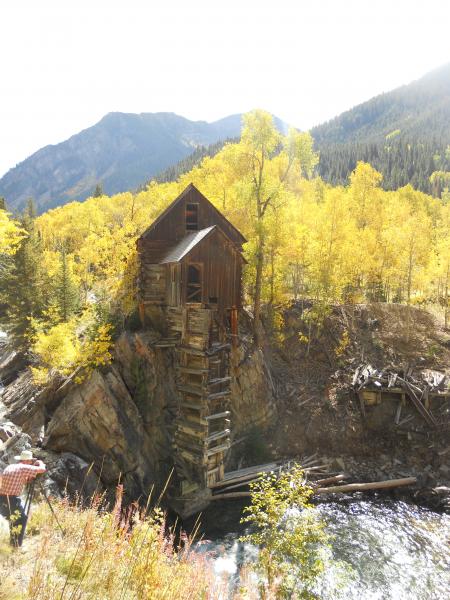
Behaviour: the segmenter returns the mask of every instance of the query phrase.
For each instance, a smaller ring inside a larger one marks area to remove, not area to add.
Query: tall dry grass
[[[173,530],[167,528],[163,512],[158,507],[146,512],[135,506],[124,510],[122,504],[122,489],[119,485],[114,510],[108,510],[102,498],[96,497],[86,509],[78,503],[72,504],[66,500],[52,500],[53,506],[64,533],[60,531],[47,505],[42,501],[33,508],[23,549],[12,553],[4,551],[0,558],[0,600],[177,600],[218,599],[224,597],[223,591],[215,579],[207,556],[197,553],[193,547],[193,539],[185,535],[176,538]]]

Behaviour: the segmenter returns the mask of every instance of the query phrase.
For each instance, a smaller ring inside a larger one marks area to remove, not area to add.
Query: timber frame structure
[[[231,427],[230,418],[230,354],[238,340],[238,313],[242,306],[241,276],[244,262],[242,246],[246,241],[242,235],[191,183],[151,225],[137,241],[139,261],[139,307],[142,324],[160,331],[162,337],[155,346],[175,349],[178,398],[178,410],[173,436],[174,462],[180,485],[178,492],[180,500],[207,491],[224,478],[224,459],[230,444]]]

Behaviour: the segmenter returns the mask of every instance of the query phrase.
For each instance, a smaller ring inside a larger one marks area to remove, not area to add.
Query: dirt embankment
[[[268,437],[272,451],[280,457],[303,457],[315,453],[331,462],[336,470],[345,471],[354,479],[369,480],[417,475],[420,488],[434,489],[450,487],[450,429],[434,432],[427,428],[414,406],[408,402],[403,414],[410,413],[408,425],[402,429],[394,425],[398,402],[383,401],[383,406],[376,411],[367,410],[366,419],[362,417],[359,401],[351,386],[353,373],[359,364],[368,363],[377,368],[390,368],[399,372],[412,368],[418,371],[431,369],[450,374],[450,332],[445,330],[442,323],[427,311],[400,305],[377,304],[334,307],[320,328],[309,326],[304,318],[306,308],[298,302],[283,311],[281,328],[267,349],[273,369],[278,398],[278,419]],[[450,421],[450,405],[447,400],[440,413]],[[439,497],[448,493],[442,490],[436,493]],[[438,497],[436,505],[442,504]]]

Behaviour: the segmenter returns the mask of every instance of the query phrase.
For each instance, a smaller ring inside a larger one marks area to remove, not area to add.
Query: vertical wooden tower
[[[241,279],[243,262],[242,244],[247,240],[191,183],[140,237],[137,244],[140,262],[139,281],[140,311],[142,322],[160,330],[163,336],[158,345],[162,347],[175,347],[177,359],[178,412],[173,435],[174,461],[181,485],[181,496],[207,488],[224,477],[224,457],[230,445],[231,426],[229,405],[231,376],[229,356],[237,336],[238,311],[241,307]]]

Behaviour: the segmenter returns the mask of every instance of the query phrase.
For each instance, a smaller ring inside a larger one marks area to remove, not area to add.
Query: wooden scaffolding
[[[201,304],[189,304],[181,308],[169,309],[169,333],[171,340],[178,336],[179,342],[176,346],[177,359],[176,368],[179,402],[174,437],[174,461],[181,484],[182,495],[191,493],[198,489],[208,488],[224,478],[224,457],[230,445],[230,381],[230,344],[226,343],[225,328],[219,321],[216,309],[203,308]]]

